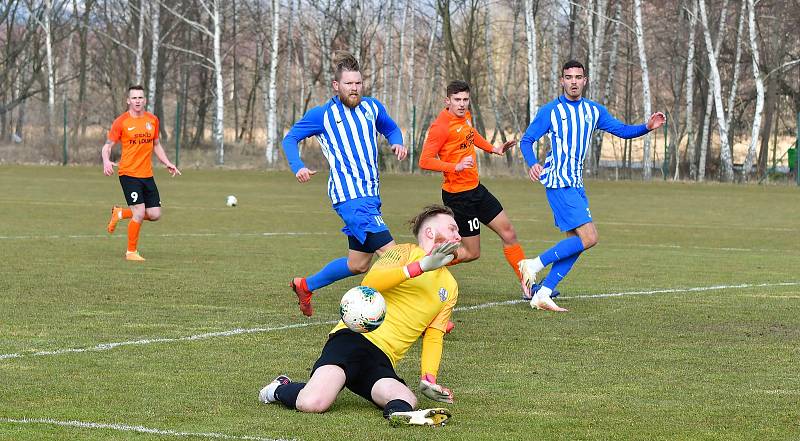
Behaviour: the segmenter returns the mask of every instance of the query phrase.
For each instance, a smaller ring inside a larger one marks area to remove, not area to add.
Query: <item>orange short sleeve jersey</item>
[[[136,117],[131,116],[129,112],[125,112],[114,121],[108,135],[108,140],[121,143],[122,153],[119,163],[118,174],[132,177],[145,178],[153,176],[152,165],[152,155],[155,141],[159,136],[159,121],[156,116],[148,112],[144,112],[142,116]]]
[[[464,117],[460,118],[444,109],[430,127],[419,161],[419,166],[423,169],[443,172],[443,190],[452,193],[456,193],[470,190],[478,186],[479,180],[477,165],[477,159],[474,146],[491,153],[494,147],[487,141],[471,126],[471,115],[468,111]],[[472,156],[476,165],[456,173],[456,165],[468,156]]]

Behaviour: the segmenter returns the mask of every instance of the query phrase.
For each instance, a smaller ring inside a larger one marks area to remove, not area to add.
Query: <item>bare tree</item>
[[[150,18],[151,22],[151,52],[147,106],[149,112],[154,112],[155,101],[157,85],[159,57],[159,49],[161,44],[160,23],[160,6],[157,0],[150,3],[151,14]]]
[[[222,28],[222,14],[223,0],[197,0],[203,15],[209,19],[210,25],[205,25],[198,21],[189,18],[162,0],[158,0],[168,11],[194,29],[212,40],[212,54],[208,56],[189,49],[172,46],[172,48],[190,53],[198,57],[211,69],[214,76],[214,86],[215,110],[212,130],[216,151],[215,159],[218,165],[224,164],[224,105],[223,82],[223,60],[221,40]]]
[[[756,149],[756,145],[758,141],[758,135],[760,131],[761,119],[764,106],[764,82],[760,71],[759,52],[757,41],[755,11],[754,0],[747,0],[748,25],[749,35],[749,41],[751,49],[752,66],[753,74],[756,86],[756,101],[751,134],[751,138],[743,169],[743,176],[744,180],[748,179],[755,159]]]
[[[526,22],[527,50],[528,74],[528,89],[529,111],[528,113],[529,121],[533,120],[538,110],[538,91],[539,87],[538,80],[538,68],[537,61],[538,57],[533,0],[524,0]]]
[[[277,139],[276,108],[277,104],[276,91],[278,55],[279,51],[278,43],[279,27],[280,9],[279,0],[272,0],[272,21],[271,44],[269,71],[269,84],[265,96],[265,110],[267,115],[267,141],[265,153],[267,164],[272,165],[277,159]]]
[[[728,140],[728,130],[725,117],[725,112],[722,101],[721,81],[717,61],[717,57],[714,53],[709,28],[705,4],[705,0],[699,0],[699,6],[700,16],[703,27],[705,40],[711,71],[711,77],[714,93],[714,100],[721,146],[720,156],[722,164],[722,179],[725,181],[731,181],[733,177],[733,170],[732,166],[731,153]]]
[[[689,175],[691,179],[697,179],[697,162],[695,158],[696,152],[695,148],[696,144],[693,138],[694,80],[695,62],[695,39],[698,5],[698,0],[691,0],[692,6],[692,10],[689,19],[689,26],[688,49],[686,73],[686,122],[687,144],[687,155],[690,171]],[[678,179],[679,169],[681,167],[676,167],[675,179]]]
[[[646,54],[641,9],[641,0],[634,0],[635,26],[635,31],[637,38],[637,44],[642,73],[643,112],[646,119],[651,115],[651,98],[650,93],[649,70]],[[643,179],[647,180],[651,180],[652,160],[650,149],[650,135],[644,135],[643,146]]]

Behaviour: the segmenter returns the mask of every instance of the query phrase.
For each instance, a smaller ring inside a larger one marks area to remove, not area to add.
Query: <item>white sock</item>
[[[540,271],[544,269],[544,266],[541,261],[540,257],[536,257],[535,259],[532,259],[532,263],[534,267],[533,270],[538,273]]]
[[[549,298],[550,294],[553,293],[551,289],[544,286],[542,286],[536,293],[535,295],[539,297]]]

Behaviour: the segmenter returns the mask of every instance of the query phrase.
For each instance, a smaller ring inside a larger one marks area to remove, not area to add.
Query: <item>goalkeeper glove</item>
[[[419,388],[421,393],[431,400],[448,403],[453,403],[453,394],[449,389],[438,384],[436,384],[436,378],[430,374],[426,374],[421,377]]]
[[[432,249],[430,253],[421,259],[406,266],[405,270],[409,278],[417,277],[422,273],[440,268],[451,262],[455,257],[455,251],[460,246],[460,242],[443,242]]]

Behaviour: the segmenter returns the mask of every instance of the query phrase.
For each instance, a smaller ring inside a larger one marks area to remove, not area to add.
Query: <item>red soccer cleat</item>
[[[304,315],[309,317],[313,315],[313,308],[311,304],[311,297],[313,293],[307,288],[306,278],[297,277],[290,282],[290,286],[297,296],[300,310]]]

